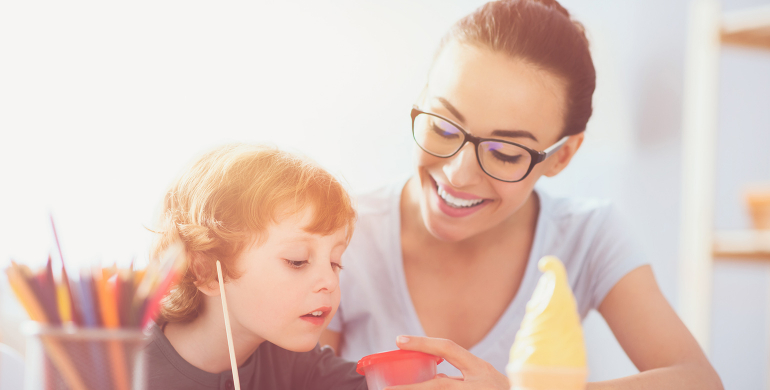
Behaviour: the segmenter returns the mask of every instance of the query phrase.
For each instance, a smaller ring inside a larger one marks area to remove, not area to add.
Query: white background
[[[229,141],[266,142],[311,156],[345,180],[354,193],[411,172],[413,149],[409,125],[409,108],[421,89],[437,43],[451,23],[484,1],[302,1],[286,2],[203,2],[199,1],[67,2],[7,1],[0,3],[0,268],[12,259],[39,266],[53,248],[47,214],[54,213],[68,266],[145,260],[155,214],[165,188],[186,164],[206,150]],[[676,306],[677,257],[679,224],[681,103],[687,0],[567,0],[562,3],[588,28],[598,75],[595,109],[583,148],[564,174],[540,184],[559,195],[613,198],[627,214],[650,259],[664,293]],[[732,48],[723,54],[717,220],[718,228],[748,228],[740,188],[750,181],[770,181],[770,91],[770,54]],[[729,389],[763,388],[768,367],[767,270],[763,265],[717,265],[711,359]],[[608,379],[636,372],[599,316],[591,314],[585,324],[593,380]],[[1,340],[19,349],[23,346],[15,323],[24,316],[0,281]],[[724,10],[768,3],[764,0],[724,0]]]

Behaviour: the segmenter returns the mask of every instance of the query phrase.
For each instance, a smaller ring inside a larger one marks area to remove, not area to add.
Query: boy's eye
[[[342,271],[344,268],[341,264],[336,262],[332,262],[331,264],[333,269]]]
[[[308,264],[308,261],[306,260],[297,261],[285,259],[285,260],[290,267],[300,269],[298,268],[302,268],[305,264]]]

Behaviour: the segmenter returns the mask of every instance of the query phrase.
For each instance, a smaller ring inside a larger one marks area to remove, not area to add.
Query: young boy
[[[338,286],[341,256],[352,234],[355,216],[348,194],[334,177],[314,163],[273,148],[240,144],[221,147],[201,157],[171,186],[164,199],[159,237],[152,251],[153,259],[178,238],[184,243],[189,263],[185,276],[162,302],[161,317],[152,330],[152,339],[146,350],[149,389],[234,389],[216,267],[217,259],[221,262],[236,358],[242,389],[366,389],[365,378],[355,373],[355,364],[338,359],[330,349],[320,349],[317,343],[321,333],[337,310],[340,298]]]

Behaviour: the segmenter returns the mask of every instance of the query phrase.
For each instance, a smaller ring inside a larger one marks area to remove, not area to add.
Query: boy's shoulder
[[[218,375],[206,372],[195,367],[183,359],[174,348],[157,325],[153,324],[150,329],[150,335],[148,344],[144,349],[145,366],[147,370],[147,389],[206,389],[219,388]]]
[[[326,390],[337,389],[366,389],[363,377],[355,373],[355,364],[343,360],[335,355],[331,349],[317,347],[307,352],[292,352],[266,341],[244,362],[239,365],[239,376],[243,388],[293,389],[298,388]],[[227,388],[227,381],[232,382],[232,376],[229,370],[219,373],[210,373],[193,366],[179,355],[159,328],[153,325],[149,342],[145,349],[148,389],[212,389]]]

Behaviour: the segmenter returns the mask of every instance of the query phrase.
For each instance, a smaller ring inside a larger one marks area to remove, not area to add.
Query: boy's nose
[[[465,144],[461,150],[451,158],[448,158],[442,169],[450,185],[456,188],[466,187],[472,185],[477,184],[483,174],[476,158],[475,145],[469,142]]]
[[[339,282],[339,276],[330,265],[328,269],[320,272],[316,285],[315,291],[318,292],[328,291],[329,292],[334,292],[338,288]]]

